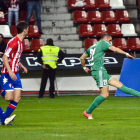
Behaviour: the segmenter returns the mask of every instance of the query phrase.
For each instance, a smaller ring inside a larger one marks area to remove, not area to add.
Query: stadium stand
[[[31,48],[34,52],[38,52],[39,48],[42,46],[44,46],[44,40],[42,39],[32,39]]]
[[[127,42],[126,42],[125,38],[115,38],[113,44],[114,46],[126,51],[128,50]]]
[[[122,31],[123,36],[137,36],[137,33],[135,32],[135,28],[133,24],[122,24],[121,29],[121,33]]]
[[[84,11],[74,11],[73,18],[73,20],[77,23],[88,23],[89,21],[87,17],[87,13]]]
[[[116,23],[117,21],[115,17],[115,15],[114,11],[110,10],[106,10],[108,11],[102,11],[102,20],[106,23]]]
[[[96,9],[97,8],[95,2],[95,0],[85,0],[86,5],[83,7],[86,9]]]
[[[89,24],[81,24],[79,27],[79,35],[83,37],[89,37],[92,36],[90,37],[95,36],[93,34],[93,30],[91,25]]]
[[[117,0],[113,1],[115,0],[110,0],[110,3],[111,9],[125,9],[125,7],[123,3],[123,0]]]
[[[128,38],[128,48],[133,51],[137,51],[140,50],[140,39],[138,38]]]
[[[94,10],[96,11],[88,11],[88,19],[90,23],[102,23],[102,20],[100,11]]]
[[[85,49],[86,50],[91,46],[96,43],[97,43],[97,39],[91,38],[93,39],[88,39],[90,38],[86,39],[85,40],[85,45],[84,43]]]
[[[41,35],[39,33],[38,26],[36,25],[29,25],[28,37],[40,37]]]
[[[16,25],[12,25],[11,28],[11,32],[12,36],[16,36],[17,34],[17,30]]]
[[[96,4],[99,9],[110,9],[111,8],[109,2],[109,0],[96,0]]]
[[[128,23],[132,21],[129,19],[129,15],[127,10],[117,10],[116,13],[116,20],[120,23],[126,23],[124,22]]]
[[[4,38],[11,38],[12,36],[10,32],[9,26],[7,25],[0,25],[0,32],[3,34]]]
[[[118,24],[108,24],[108,33],[112,35],[113,37],[118,36],[122,36],[123,34],[121,32],[120,25]]]
[[[24,39],[23,42],[23,52],[31,52],[31,50],[30,43],[28,39]]]
[[[100,37],[102,34],[107,32],[107,30],[105,24],[95,24],[93,27],[93,33],[95,37]]]

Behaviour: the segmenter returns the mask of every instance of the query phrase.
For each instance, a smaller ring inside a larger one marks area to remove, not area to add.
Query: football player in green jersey
[[[101,36],[101,40],[96,43],[92,46],[80,57],[82,67],[87,74],[90,70],[92,76],[95,80],[100,90],[101,94],[102,95],[97,96],[89,108],[83,112],[83,115],[89,119],[93,119],[91,114],[93,110],[103,102],[109,95],[109,85],[113,86],[119,89],[125,93],[138,96],[140,97],[140,92],[138,92],[130,88],[128,88],[125,86],[120,82],[119,81],[108,74],[104,66],[104,56],[107,50],[111,50],[111,51],[125,55],[126,55],[126,57],[131,59],[132,60],[135,58],[127,52],[125,52],[119,48],[112,46],[112,38],[110,34],[106,33]],[[85,59],[88,57],[90,57],[90,61],[91,69],[85,67]]]

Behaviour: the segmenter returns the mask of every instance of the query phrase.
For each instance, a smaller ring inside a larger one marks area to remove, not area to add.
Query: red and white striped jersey
[[[19,72],[19,64],[22,52],[23,52],[23,44],[21,40],[17,37],[17,36],[13,38],[8,42],[4,55],[8,56],[8,60],[10,67],[12,71],[12,72],[17,73]],[[3,65],[5,64],[3,64],[1,73],[4,74],[8,73],[8,72],[5,66]]]

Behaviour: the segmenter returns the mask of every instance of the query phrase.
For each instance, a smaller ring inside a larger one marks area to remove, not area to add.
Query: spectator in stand
[[[11,29],[13,17],[14,14],[15,16],[15,24],[17,25],[19,21],[19,5],[22,4],[23,0],[5,0],[6,5],[7,3],[8,9],[8,24],[11,31]]]
[[[0,33],[0,57],[3,53],[4,54],[7,44],[3,41],[3,34]]]
[[[4,2],[4,0],[0,0],[0,10],[4,11],[8,9],[7,8]]]
[[[74,4],[70,4],[74,7],[82,7],[86,5],[85,1],[84,3],[85,0],[76,0],[76,3]]]
[[[36,18],[37,22],[37,24],[39,31],[40,34],[45,34],[42,32],[41,25],[41,5],[40,0],[28,0],[27,5],[27,10],[26,21],[29,25],[30,18],[34,9],[35,9]]]

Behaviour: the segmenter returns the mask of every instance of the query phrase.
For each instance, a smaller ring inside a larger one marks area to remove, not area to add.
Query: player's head
[[[103,35],[102,33],[101,40],[102,40],[106,41],[112,45],[112,36],[108,33],[104,33]]]
[[[0,33],[0,44],[3,40],[3,34]]]
[[[46,45],[49,45],[54,46],[53,41],[53,39],[49,38],[48,38],[46,42]]]
[[[20,22],[17,24],[17,33],[20,34],[24,34],[24,36],[27,36],[28,34],[28,23],[27,23],[24,21]]]

